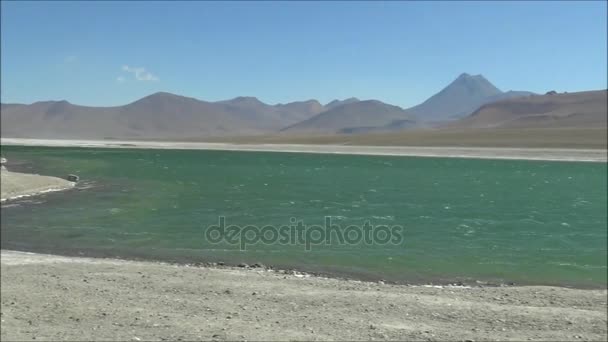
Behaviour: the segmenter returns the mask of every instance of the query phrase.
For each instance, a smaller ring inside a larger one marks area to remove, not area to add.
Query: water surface
[[[95,255],[186,261],[256,262],[367,279],[382,279],[404,282],[472,282],[476,280],[499,283],[536,284],[594,287],[606,287],[607,225],[606,163],[590,163],[369,156],[216,151],[34,147],[2,146],[2,154],[12,162],[23,162],[13,168],[60,176],[73,172],[81,177],[79,189],[22,200],[2,205],[2,248],[53,253]],[[404,226],[404,242],[399,245],[320,245],[306,252],[302,245],[258,244],[241,251],[237,245],[209,243],[205,238],[204,229],[217,222],[220,215],[231,225],[288,225],[292,216],[308,225],[323,224],[325,215],[343,227],[369,223]]]

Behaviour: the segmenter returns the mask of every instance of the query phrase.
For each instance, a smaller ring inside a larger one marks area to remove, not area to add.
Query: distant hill
[[[328,110],[333,109],[342,105],[358,102],[360,101],[358,98],[352,97],[344,100],[337,100],[337,99],[330,102],[325,105],[325,110]]]
[[[109,107],[91,107],[75,105],[65,101],[55,101],[37,102],[31,105],[15,104],[2,104],[1,119],[1,135],[7,137],[66,138],[165,138],[261,134],[275,131],[286,126],[309,118],[325,109],[315,100],[272,106],[264,103],[253,97],[238,97],[231,100],[215,102],[208,102],[164,92],[159,92],[123,106]]]
[[[229,100],[209,102],[164,92],[159,92],[123,106],[107,107],[91,107],[72,104],[66,101],[47,101],[30,104],[2,104],[1,119],[1,135],[7,137],[73,139],[135,138],[133,139],[206,137],[240,135],[254,135],[270,133],[301,123],[304,128],[308,120],[322,113],[328,113],[326,117],[339,116],[332,125],[322,127],[320,131],[331,132],[367,125],[385,125],[392,121],[406,118],[401,108],[384,104],[378,101],[360,101],[355,98],[332,101],[324,106],[314,99],[274,105],[266,104],[254,97],[237,97]],[[344,119],[343,125],[337,122]]]
[[[322,112],[316,116],[283,129],[284,132],[345,133],[361,133],[395,131],[425,126],[454,120],[467,116],[484,104],[509,98],[532,96],[533,93],[524,91],[512,91],[504,92],[497,88],[481,75],[471,75],[464,73],[438,93],[432,96],[423,103],[405,110],[401,108],[379,102],[359,101],[355,98],[339,101],[332,101],[325,106],[326,111]]]
[[[407,113],[400,107],[391,105],[375,100],[367,100],[365,101],[357,101],[335,107],[319,114],[309,119],[290,126],[281,131],[289,133],[294,132],[325,133],[354,133],[377,130],[381,127],[385,126],[395,121],[407,120],[409,118]]]
[[[316,100],[309,100],[307,101],[301,101],[293,102],[286,104],[279,104],[274,106],[275,110],[279,113],[281,122],[287,122],[294,123],[302,121],[312,117],[327,109]]]
[[[432,96],[421,104],[407,109],[407,112],[416,117],[419,121],[428,122],[432,121],[437,122],[456,119],[467,116],[484,104],[506,98],[517,97],[532,95],[534,93],[522,91],[515,91],[503,92],[481,75],[471,75],[464,73],[438,93]]]
[[[606,127],[608,121],[607,94],[606,90],[556,94],[554,93],[543,95],[514,98],[499,101],[484,105],[469,116],[449,124],[447,127],[460,128],[559,128],[567,127],[572,128],[596,128]]]
[[[391,132],[421,128],[448,127],[474,128],[491,127],[570,127],[606,125],[606,91],[599,91],[564,94],[550,92],[543,96],[523,91],[501,91],[480,75],[473,76],[464,73],[441,91],[417,106],[407,109],[374,100],[361,100],[354,98],[335,100],[323,105],[314,99],[274,105],[267,104],[254,97],[238,97],[224,101],[210,102],[163,92],[156,93],[123,106],[105,107],[80,106],[64,101],[46,101],[29,104],[1,104],[1,133],[2,137],[62,139],[191,139],[212,137],[265,135],[280,132],[284,134],[351,134]]]

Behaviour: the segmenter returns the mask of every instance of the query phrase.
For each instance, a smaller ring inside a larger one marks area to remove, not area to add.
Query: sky
[[[98,106],[123,105],[160,90],[209,101],[225,100],[239,96],[253,96],[269,104],[315,99],[322,103],[355,96],[361,99],[375,99],[406,108],[417,104],[439,91],[463,72],[483,75],[501,90],[524,90],[542,93],[552,90],[571,92],[607,88],[607,1],[440,2],[436,1],[386,2],[103,2],[15,2],[1,1],[0,94],[2,103],[29,103],[46,100],[67,100],[76,104]]]

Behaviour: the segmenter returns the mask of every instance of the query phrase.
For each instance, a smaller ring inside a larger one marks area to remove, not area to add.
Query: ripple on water
[[[390,215],[386,215],[388,216],[372,216],[373,219],[382,220],[387,220],[394,221],[394,216]]]
[[[589,264],[581,265],[576,263],[568,262],[548,262],[548,264],[569,268],[573,268],[585,270],[596,269],[607,269],[607,265],[587,265]]]
[[[76,237],[80,249],[110,250],[118,256],[136,246],[143,255],[157,256],[203,243],[199,225],[216,224],[219,215],[226,216],[229,224],[290,224],[291,216],[310,224],[323,224],[324,215],[331,215],[337,225],[357,224],[372,219],[374,224],[398,224],[405,227],[405,249],[363,245],[319,248],[305,254],[300,248],[259,245],[255,260],[230,246],[221,246],[221,258],[238,255],[243,261],[285,264],[294,267],[303,266],[349,270],[378,275],[386,279],[407,280],[412,274],[420,278],[441,276],[446,278],[474,276],[479,279],[492,278],[495,274],[518,283],[553,284],[587,283],[606,285],[606,229],[606,166],[575,163],[548,163],[541,169],[538,162],[468,160],[462,159],[335,156],[192,151],[121,150],[111,154],[90,155],[96,150],[58,150],[38,148],[23,148],[11,152],[32,159],[56,152],[56,161],[41,161],[55,169],[81,170],[82,179],[96,180],[96,184],[78,183],[87,190],[46,199],[44,204],[13,202],[2,206],[3,244],[39,246],[72,246]],[[82,166],[102,162],[106,165],[120,165],[120,168]],[[80,231],[85,235],[65,237],[62,231]],[[191,248],[189,256],[198,257],[207,252]],[[82,225],[97,227],[93,234]],[[25,207],[4,210],[7,205]],[[30,210],[33,215],[22,215]]]

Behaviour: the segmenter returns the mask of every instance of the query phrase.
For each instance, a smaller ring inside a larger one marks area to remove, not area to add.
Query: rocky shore
[[[160,263],[56,256],[7,251],[1,251],[1,340],[325,340],[461,340],[590,340],[605,341],[607,337],[607,291],[544,287],[442,287],[409,286],[324,278],[295,273],[287,274],[258,267],[222,268],[171,265]]]

